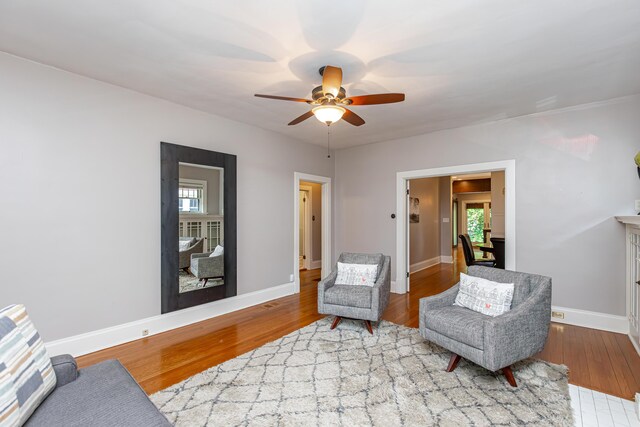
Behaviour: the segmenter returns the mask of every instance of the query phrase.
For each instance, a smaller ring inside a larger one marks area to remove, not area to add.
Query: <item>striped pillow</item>
[[[0,425],[21,426],[55,387],[56,379],[51,363],[43,343],[37,331],[30,320],[23,305],[12,305],[0,311]]]

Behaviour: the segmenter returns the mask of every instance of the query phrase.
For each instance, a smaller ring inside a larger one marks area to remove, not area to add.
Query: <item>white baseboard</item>
[[[629,324],[628,319],[624,316],[620,316],[590,311],[554,306],[551,311],[564,312],[564,319],[550,318],[554,322],[579,326],[595,329],[625,334],[629,334]]]
[[[149,336],[225,314],[292,294],[296,291],[294,282],[281,285],[249,293],[227,298],[209,303],[161,315],[154,316],[123,324],[45,343],[49,355],[70,354],[74,356],[79,356],[117,345],[143,338],[141,330],[148,329]]]
[[[627,334],[627,335],[635,349],[638,354],[640,355],[640,348],[636,341],[631,335],[632,334]],[[639,416],[640,418],[640,412],[636,412]],[[636,402],[640,403],[640,400],[639,402],[637,398],[636,401]]]
[[[393,293],[400,294],[405,292],[399,292],[397,288],[396,287],[396,281],[393,281],[393,280],[389,283],[391,284],[390,289],[391,292]]]
[[[453,263],[453,256],[441,256],[440,258],[440,262],[442,263],[446,263],[451,264]]]
[[[409,269],[411,274],[412,273],[417,272],[438,264],[441,262],[441,258],[442,257],[438,256],[433,258],[425,260],[412,264],[411,264]]]
[[[310,263],[310,269],[317,269],[322,267],[322,261],[320,260],[312,260]]]

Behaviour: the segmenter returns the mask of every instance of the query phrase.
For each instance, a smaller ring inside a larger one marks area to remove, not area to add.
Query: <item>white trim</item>
[[[407,293],[407,262],[408,252],[406,246],[405,226],[408,220],[406,201],[406,181],[413,179],[466,174],[470,173],[487,172],[505,170],[505,267],[510,270],[516,270],[516,228],[515,169],[516,163],[514,159],[501,161],[453,166],[410,171],[397,172],[396,181],[396,285],[397,293]]]
[[[420,271],[438,264],[441,262],[441,258],[442,257],[438,256],[433,258],[424,260],[410,265],[409,269],[411,274]]]
[[[311,269],[315,269],[322,268],[322,261],[320,260],[314,260],[312,261],[311,262]]]
[[[158,315],[115,326],[49,342],[45,343],[49,355],[68,354],[79,356],[142,338],[142,331],[145,329],[149,331],[149,336],[205,320],[279,298],[294,294],[295,290],[294,282],[232,297],[162,315]]]
[[[552,311],[563,312],[565,316],[564,319],[550,318],[554,322],[584,327],[624,334],[629,334],[629,324],[627,318],[623,316],[614,315],[590,311],[562,307],[556,306],[552,306]]]
[[[639,345],[634,338],[629,332],[627,335],[636,351],[640,356],[640,349]],[[640,417],[640,412],[639,414],[639,419]]]
[[[300,185],[298,190],[306,192],[306,196],[309,204],[305,204],[305,211],[304,215],[305,221],[304,228],[305,238],[304,242],[305,246],[305,250],[304,252],[306,257],[303,261],[304,268],[311,269],[312,248],[313,236],[312,229],[313,225],[312,220],[312,211],[313,207],[312,202],[312,197],[313,187],[306,185]]]
[[[407,293],[405,292],[400,292],[398,291],[396,281],[393,281],[393,280],[389,283],[391,284],[390,289],[391,287],[391,292],[394,293],[398,294],[403,293]]]
[[[440,257],[440,262],[443,263],[452,264],[453,262],[453,256],[444,256],[444,255]]]
[[[322,269],[321,276],[325,277],[331,270],[332,232],[331,224],[332,212],[331,197],[332,181],[330,177],[314,175],[298,172],[294,172],[294,239],[293,262],[293,274],[296,294],[300,291],[299,256],[299,191],[300,181],[312,182],[322,184],[321,217],[321,228],[322,240],[321,244],[322,250],[322,260],[321,258]]]

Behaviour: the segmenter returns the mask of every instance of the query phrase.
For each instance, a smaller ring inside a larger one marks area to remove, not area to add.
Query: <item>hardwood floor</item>
[[[235,357],[318,320],[316,284],[320,277],[320,270],[301,271],[301,292],[297,294],[136,341],[107,349],[78,358],[79,367],[84,367],[107,359],[116,358],[122,362],[147,393],[151,394],[213,366]],[[537,357],[550,362],[567,365],[570,370],[570,383],[627,399],[633,399],[634,393],[640,390],[640,358],[629,340],[625,335],[566,325],[552,323],[547,346]],[[442,292],[458,281],[460,271],[466,270],[461,254],[454,253],[454,263],[434,266],[411,275],[411,292],[404,295],[393,294],[383,319],[411,327],[418,327],[418,307],[420,298]]]

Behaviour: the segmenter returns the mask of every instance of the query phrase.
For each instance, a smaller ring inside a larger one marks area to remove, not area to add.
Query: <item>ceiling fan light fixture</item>
[[[346,111],[345,108],[339,106],[333,105],[322,105],[312,109],[313,114],[319,121],[328,125],[332,124],[340,120]]]

